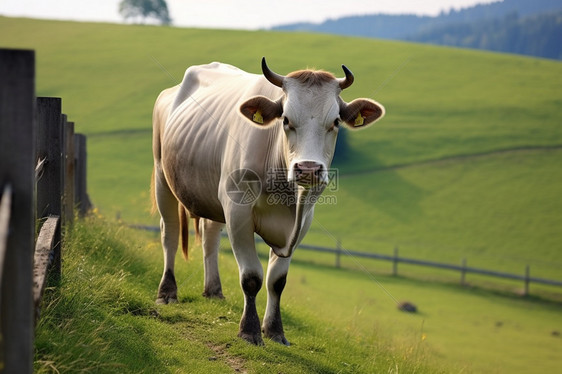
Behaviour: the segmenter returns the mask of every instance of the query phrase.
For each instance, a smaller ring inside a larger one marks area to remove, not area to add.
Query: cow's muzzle
[[[305,187],[312,187],[324,185],[326,184],[326,179],[324,166],[320,163],[313,161],[302,161],[294,164],[293,170],[295,182],[299,185]]]

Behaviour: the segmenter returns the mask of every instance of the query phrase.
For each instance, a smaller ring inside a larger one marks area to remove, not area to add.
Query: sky
[[[188,0],[166,0],[174,26],[187,27],[242,29],[264,29],[277,25],[298,22],[319,22],[344,16],[380,13],[398,14],[405,13],[423,15],[436,15],[443,11],[462,8],[481,3],[491,3],[499,0],[298,0]],[[85,21],[96,21],[121,23],[122,19],[118,12],[119,0],[0,0],[0,15],[23,17]]]

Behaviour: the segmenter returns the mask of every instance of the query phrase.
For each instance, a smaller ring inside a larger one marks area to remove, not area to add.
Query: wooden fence
[[[62,103],[60,98],[35,98],[35,55],[33,51],[0,49],[0,287],[0,369],[5,373],[31,373],[33,369],[33,347],[35,322],[39,315],[39,307],[49,272],[55,281],[61,276],[61,231],[73,221],[76,206],[80,214],[84,214],[92,207],[86,191],[86,144],[84,135],[74,134],[74,123],[67,121],[67,116],[61,113]],[[39,220],[41,229],[36,234],[36,225]]]
[[[528,296],[530,289],[530,284],[533,283],[555,286],[562,286],[562,281],[535,277],[530,277],[530,266],[526,265],[523,274],[516,274],[472,267],[467,266],[467,262],[464,258],[460,265],[456,265],[410,258],[400,257],[398,248],[394,248],[394,255],[386,255],[373,253],[369,253],[342,249],[341,244],[337,244],[336,248],[323,247],[301,244],[298,249],[335,254],[335,267],[341,267],[341,256],[346,256],[360,258],[365,258],[392,262],[392,271],[393,275],[398,275],[398,264],[401,263],[440,269],[450,270],[455,271],[460,273],[460,283],[466,286],[466,274],[470,273],[505,279],[523,281],[524,285],[523,294]]]
[[[457,265],[431,261],[403,257],[399,257],[399,249],[395,247],[393,255],[388,255],[373,253],[344,249],[341,245],[341,241],[338,241],[335,248],[303,244],[298,245],[298,250],[312,251],[333,254],[335,257],[335,268],[341,268],[341,257],[345,256],[353,258],[362,258],[387,261],[392,262],[392,275],[398,275],[398,264],[402,263],[432,268],[450,270],[455,271],[460,273],[460,281],[461,285],[466,285],[466,275],[471,273],[493,277],[521,281],[523,281],[524,286],[523,291],[524,296],[529,295],[531,283],[562,287],[562,281],[542,278],[538,277],[531,277],[530,272],[530,266],[526,265],[523,274],[516,274],[472,267],[467,266],[467,260],[463,258],[461,265]],[[130,225],[131,228],[156,232],[160,232],[160,228],[156,226],[138,225]],[[255,236],[256,243],[265,243],[259,236]],[[224,231],[221,235],[224,237],[229,237]]]

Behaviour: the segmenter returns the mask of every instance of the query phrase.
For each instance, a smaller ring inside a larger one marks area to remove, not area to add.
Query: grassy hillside
[[[562,149],[527,149],[386,169],[374,173],[343,176],[340,181],[340,189],[336,192],[337,206],[318,206],[315,228],[305,240],[309,243],[319,243],[334,247],[334,238],[340,238],[345,248],[391,254],[396,245],[403,256],[460,264],[462,258],[467,258],[471,266],[522,273],[526,264],[530,264],[533,274],[559,279],[562,260],[561,244],[562,179],[560,166],[562,162]],[[344,225],[340,217],[346,217]]]
[[[344,329],[346,325],[323,320],[316,315],[314,305],[299,301],[300,295],[288,296],[289,303],[284,308],[285,330],[292,344],[290,348],[268,341],[265,347],[253,346],[236,337],[239,319],[243,309],[243,297],[238,285],[235,259],[221,254],[221,263],[225,300],[207,300],[201,296],[203,278],[201,250],[192,250],[189,267],[180,261],[177,274],[180,304],[156,307],[153,300],[161,273],[161,260],[158,239],[105,223],[94,216],[85,222],[78,222],[67,238],[64,256],[64,270],[60,287],[48,289],[36,335],[35,372],[41,373],[78,372],[129,373],[268,373],[272,372],[295,373],[344,373],[405,372],[428,373],[443,372],[443,366],[430,357],[419,335],[397,342],[371,334],[359,335],[353,330]],[[266,305],[263,291],[258,300],[260,316]],[[310,278],[311,287],[319,280]]]
[[[259,59],[265,54],[274,70],[284,73],[310,65],[341,73],[340,64],[345,62],[356,74],[356,83],[343,93],[347,101],[359,96],[374,97],[386,106],[388,116],[374,128],[348,136],[353,150],[345,162],[338,163],[341,176],[336,207],[318,207],[315,228],[320,233],[307,239],[323,244],[338,236],[349,249],[388,251],[399,245],[407,255],[459,262],[464,256],[472,263],[519,272],[529,262],[537,276],[556,276],[562,264],[560,199],[555,198],[562,185],[562,173],[557,172],[560,159],[558,148],[562,145],[561,106],[562,63],[496,54],[363,39],[264,32],[218,31],[96,24],[84,24],[0,18],[2,45],[37,49],[38,74],[37,85],[39,95],[63,96],[64,109],[77,124],[78,131],[89,134],[89,187],[94,203],[108,216],[120,215],[127,222],[156,223],[156,218],[148,216],[148,186],[151,169],[151,112],[154,100],[161,90],[179,82],[187,66],[217,60],[227,62],[253,72],[259,71]],[[537,261],[550,266],[536,268]]]
[[[111,220],[118,214],[126,222],[156,224],[157,218],[148,215],[148,188],[151,169],[151,113],[154,100],[162,89],[177,84],[188,66],[216,60],[230,63],[252,72],[259,72],[259,61],[265,54],[272,68],[282,74],[311,65],[341,74],[342,62],[356,74],[355,84],[344,92],[344,98],[373,97],[385,105],[388,116],[374,127],[348,136],[352,150],[345,161],[336,164],[340,171],[339,190],[326,192],[337,197],[337,205],[320,205],[306,243],[334,246],[337,238],[349,249],[390,253],[398,245],[401,255],[457,263],[466,256],[469,265],[520,273],[530,263],[532,275],[560,279],[562,231],[562,172],[561,63],[512,56],[372,40],[315,35],[262,32],[221,31],[40,21],[0,17],[0,46],[37,49],[37,94],[63,97],[63,110],[77,123],[77,131],[88,134],[90,195],[101,213]],[[441,362],[451,371],[504,372],[555,371],[560,364],[560,305],[535,299],[521,300],[475,289],[408,279],[409,274],[422,274],[424,279],[443,279],[438,273],[400,265],[405,278],[386,277],[391,265],[374,262],[359,265],[353,258],[341,260],[355,271],[334,271],[320,265],[334,259],[297,251],[285,297],[285,313],[295,346],[288,351],[274,346],[263,351],[232,341],[242,306],[238,286],[229,287],[227,303],[205,302],[200,296],[202,270],[197,257],[178,274],[182,304],[157,310],[152,301],[160,275],[161,253],[157,239],[141,237],[149,244],[138,244],[124,230],[110,235],[100,243],[87,230],[76,256],[81,262],[67,265],[67,287],[53,293],[44,335],[38,334],[38,368],[88,368],[102,361],[111,364],[98,370],[116,371],[145,364],[147,373],[165,365],[172,372],[196,362],[202,371],[232,371],[228,363],[267,373],[290,361],[288,373],[308,368],[324,372],[439,371]],[[397,314],[394,302],[373,280],[380,282],[396,300],[409,299],[419,304],[422,312],[415,316]],[[226,285],[237,285],[233,258],[222,254]],[[57,330],[74,340],[49,339]],[[469,276],[469,283],[482,284],[480,278]],[[507,283],[508,289],[521,288],[520,284]],[[84,296],[83,289],[100,290]],[[300,260],[313,260],[315,264],[302,264]],[[123,236],[128,246],[114,237]],[[227,332],[212,329],[221,325]],[[347,353],[350,361],[339,359]],[[532,286],[533,293],[544,289]]]
[[[235,337],[244,302],[237,278],[236,263],[230,252],[220,252],[220,264],[225,300],[208,300],[202,297],[203,275],[201,249],[192,247],[188,264],[178,258],[177,275],[180,304],[157,306],[153,302],[161,272],[162,259],[157,237],[110,224],[95,216],[78,223],[68,235],[64,254],[63,275],[60,287],[48,288],[36,337],[35,370],[40,373],[65,372],[143,373],[165,372],[184,373],[227,373],[231,372],[264,373],[396,373],[481,372],[508,373],[555,372],[559,367],[561,342],[558,336],[562,320],[558,305],[550,303],[439,284],[414,282],[406,279],[338,269],[294,260],[290,271],[282,308],[286,334],[292,344],[289,348],[267,341],[265,347],[254,347]],[[420,313],[409,314],[398,311],[394,299],[415,302]],[[263,317],[265,293],[261,292],[257,300],[258,312]],[[384,289],[372,281],[374,277],[383,285]]]

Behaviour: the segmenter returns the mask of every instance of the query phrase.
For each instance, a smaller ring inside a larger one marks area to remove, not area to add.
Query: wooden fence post
[[[525,272],[525,279],[524,292],[523,296],[527,296],[529,295],[530,279],[530,266],[528,265],[526,265]]]
[[[64,161],[65,159],[64,168],[64,184],[63,207],[64,211],[63,218],[63,226],[73,223],[74,215],[74,173],[75,169],[74,160],[74,122],[67,122],[67,115],[63,115],[64,146]]]
[[[465,276],[466,278],[466,273],[467,261],[465,257],[464,259],[463,257],[461,267],[462,265],[461,274],[461,280],[460,282],[462,286],[464,286],[466,285],[466,281]]]
[[[0,189],[10,183],[12,190],[12,209],[10,223],[10,231],[8,235],[1,288],[0,324],[2,339],[0,344],[4,373],[33,373],[33,363],[34,319],[32,289],[32,267],[34,250],[35,226],[35,172],[35,51],[0,49],[0,161]]]
[[[87,193],[87,149],[86,136],[82,134],[75,134],[75,204],[78,208],[79,213],[81,217],[85,216],[92,206],[91,202]]]
[[[399,251],[398,247],[396,247],[394,248],[393,265],[393,275],[396,276],[398,275],[398,269],[399,255]]]
[[[341,265],[340,259],[341,255],[341,241],[338,239],[336,243],[336,260],[335,267],[340,269]]]
[[[39,161],[45,160],[43,169],[37,181],[37,210],[38,218],[42,218],[51,215],[56,215],[61,216],[62,209],[61,204],[61,196],[63,176],[62,161],[63,143],[63,135],[61,129],[61,98],[38,97],[37,102],[37,148],[36,153]]]
[[[63,164],[63,141],[64,137],[62,123],[62,112],[61,114],[62,103],[60,98],[41,97],[37,99],[37,156],[39,161],[45,160],[43,168],[37,181],[37,210],[38,218],[45,218],[51,216],[62,217],[62,201],[61,196],[63,189],[63,175],[64,171]],[[51,265],[51,272],[56,279],[60,278],[61,264],[61,230],[57,228],[53,242],[53,252],[54,254]]]

